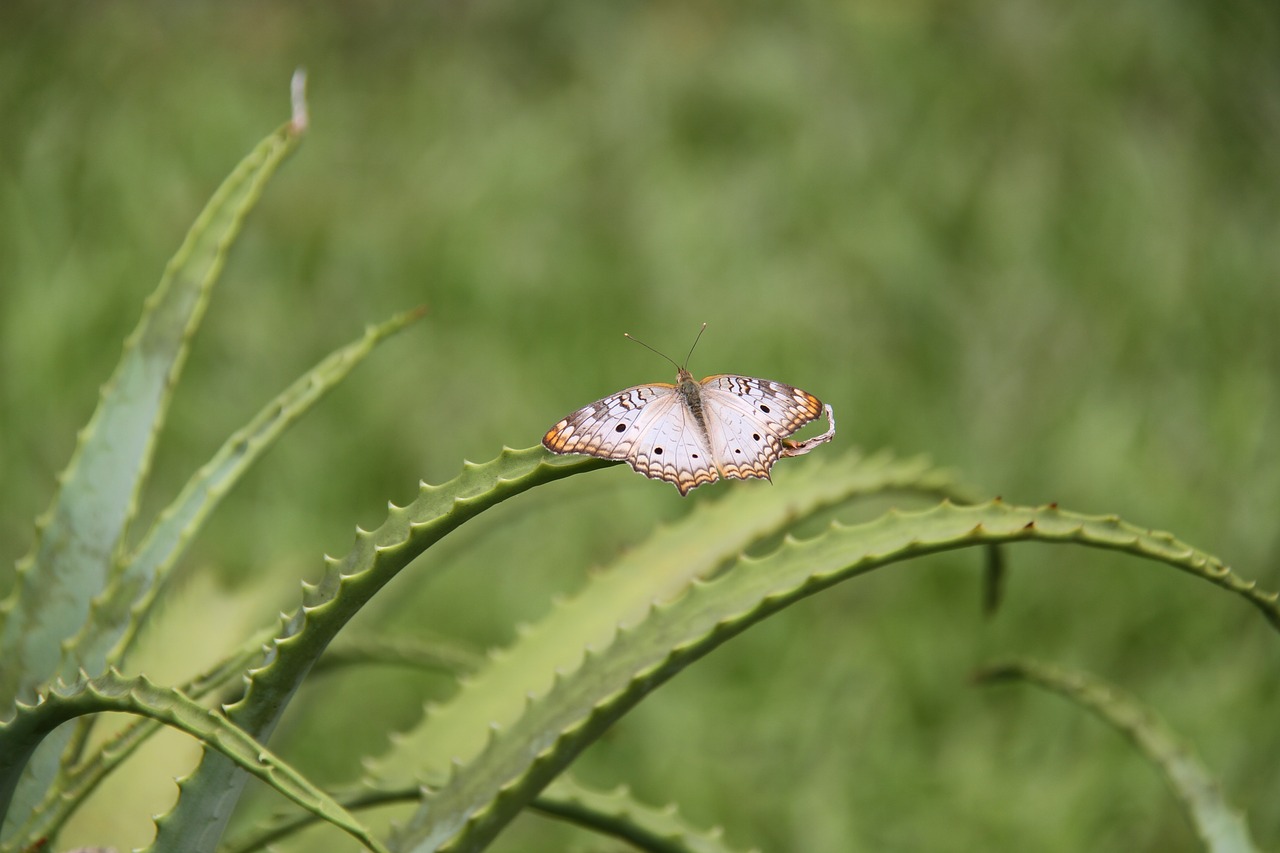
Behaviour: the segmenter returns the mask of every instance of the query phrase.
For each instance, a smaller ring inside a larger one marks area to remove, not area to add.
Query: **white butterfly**
[[[780,382],[728,374],[712,375],[698,382],[685,367],[678,365],[677,384],[659,383],[633,386],[589,405],[565,417],[547,432],[542,443],[550,451],[562,454],[575,453],[626,461],[634,470],[650,478],[673,482],[683,496],[699,485],[721,478],[769,478],[771,468],[779,457],[800,455],[835,437],[833,410],[808,392]],[[804,441],[787,441],[787,437],[825,412],[829,427],[826,433]]]

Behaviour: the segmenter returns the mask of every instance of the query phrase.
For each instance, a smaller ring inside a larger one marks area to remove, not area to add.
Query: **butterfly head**
[[[693,351],[708,325],[704,322],[687,355],[683,365],[677,363],[668,356],[649,345],[635,338],[628,333],[623,333],[625,337],[649,349],[670,362],[678,370],[676,382],[677,386],[683,387],[688,383],[697,385],[692,375],[686,368]]]

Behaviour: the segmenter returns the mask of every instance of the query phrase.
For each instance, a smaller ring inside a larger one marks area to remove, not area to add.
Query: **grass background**
[[[4,5],[0,10],[0,377],[0,572],[20,555],[144,298],[209,193],[244,152],[287,116],[288,74],[308,67],[313,126],[305,145],[271,185],[230,262],[176,396],[145,512],[157,510],[232,429],[325,352],[399,309],[426,303],[430,316],[386,346],[247,477],[196,545],[145,667],[176,681],[297,600],[297,579],[318,576],[320,552],[343,553],[353,524],[378,525],[386,499],[404,503],[419,477],[438,482],[505,445],[529,447],[565,412],[625,385],[670,378],[671,367],[620,337],[625,330],[680,358],[703,320],[711,324],[691,363],[694,373],[740,372],[797,383],[836,407],[842,432],[821,454],[886,447],[951,464],[983,494],[1121,515],[1216,552],[1268,588],[1280,587],[1280,390],[1280,18],[1267,2],[957,3],[495,2],[419,3]],[[648,801],[675,800],[698,823],[724,823],[733,842],[774,850],[1195,850],[1194,837],[1158,777],[1118,736],[1056,699],[1016,689],[977,692],[964,678],[989,656],[1029,652],[1117,680],[1159,709],[1215,767],[1264,848],[1280,847],[1280,650],[1262,619],[1203,584],[1113,555],[1031,547],[1012,549],[1009,601],[993,623],[978,616],[977,558],[961,554],[880,573],[802,604],[738,639],[653,696],[578,762],[580,776],[602,785],[628,782]],[[360,627],[387,633],[430,628],[489,646],[655,526],[740,484],[708,486],[682,502],[674,490],[614,469],[552,486],[475,522],[426,558],[451,570],[425,587],[410,570]],[[384,749],[383,727],[412,722],[424,696],[447,696],[443,680],[372,671],[316,684],[279,734],[285,752],[323,778],[355,772],[354,749]],[[63,842],[143,844],[185,761],[171,744],[143,757]],[[601,850],[599,842],[528,817],[498,848]]]

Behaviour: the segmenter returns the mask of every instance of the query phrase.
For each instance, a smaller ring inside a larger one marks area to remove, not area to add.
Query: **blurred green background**
[[[322,355],[395,311],[425,303],[429,317],[386,345],[244,480],[194,547],[144,666],[175,682],[298,600],[297,580],[318,578],[321,552],[344,553],[354,524],[377,526],[386,505],[508,446],[529,447],[565,412],[629,384],[670,379],[672,367],[621,337],[626,330],[680,359],[703,320],[711,324],[690,365],[696,375],[733,371],[796,383],[835,406],[842,431],[824,455],[856,447],[931,454],[987,496],[1117,514],[1215,552],[1269,589],[1280,587],[1280,17],[1273,2],[711,2],[163,3],[50,5],[9,1],[0,7],[0,450],[0,548],[4,587],[141,306],[196,213],[232,165],[287,114],[287,79],[297,65],[310,71],[311,135],[268,189],[224,275],[174,401],[143,516],[155,512],[233,428]],[[1057,699],[1014,687],[982,692],[965,683],[970,668],[994,656],[1026,652],[1114,679],[1160,710],[1218,772],[1264,848],[1280,847],[1280,645],[1255,612],[1201,582],[1111,554],[1030,546],[1011,549],[1009,600],[994,622],[978,615],[978,556],[964,553],[880,572],[802,604],[739,638],[654,695],[578,762],[579,775],[600,786],[627,782],[654,804],[674,799],[695,822],[725,825],[733,843],[771,850],[1192,850],[1198,845],[1159,777],[1118,735]],[[618,468],[554,485],[495,510],[422,559],[450,570],[424,586],[411,568],[358,627],[387,634],[429,628],[492,646],[659,523],[743,484],[705,486],[689,498]],[[449,695],[446,680],[396,671],[333,677],[301,694],[279,737],[284,752],[324,779],[356,773],[355,750],[385,749],[384,729],[413,722],[425,697]],[[64,842],[142,844],[189,759],[147,753]],[[601,850],[609,846],[530,816],[512,828],[499,850]]]

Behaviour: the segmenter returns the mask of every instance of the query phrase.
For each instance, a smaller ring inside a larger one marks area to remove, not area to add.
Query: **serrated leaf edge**
[[[1260,592],[1252,582],[1243,581],[1218,560],[1162,532],[1144,531],[1113,516],[1083,516],[1051,506],[1039,509],[1011,506],[998,500],[970,508],[945,503],[924,512],[889,512],[874,522],[851,526],[834,523],[826,534],[806,540],[790,540],[773,553],[760,558],[742,557],[739,567],[711,581],[692,585],[680,599],[653,606],[645,622],[619,629],[611,646],[586,653],[583,665],[573,673],[558,673],[549,692],[530,700],[527,713],[512,725],[491,730],[487,745],[473,761],[455,764],[446,782],[432,793],[392,842],[399,850],[479,851],[513,815],[595,737],[661,682],[748,626],[817,591],[876,568],[925,554],[998,542],[1068,542],[1121,551],[1163,562],[1241,595],[1261,609],[1274,626],[1280,626],[1276,594]],[[632,662],[618,661],[641,646],[651,633],[664,637],[666,631],[680,637]],[[620,670],[611,682],[601,672],[612,663]],[[575,700],[573,690],[581,688],[587,694]],[[530,720],[539,714],[548,717],[542,722]]]
[[[42,738],[59,725],[84,714],[114,711],[146,716],[191,735],[212,748],[301,807],[347,832],[372,850],[386,853],[386,848],[344,808],[287,763],[270,752],[220,714],[202,706],[175,689],[159,687],[144,677],[127,678],[112,670],[92,679],[85,677],[69,685],[60,682],[40,694],[35,703],[17,703],[13,717],[0,726],[0,766],[4,781],[0,785],[0,796],[7,801],[26,762]]]

